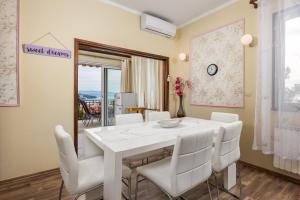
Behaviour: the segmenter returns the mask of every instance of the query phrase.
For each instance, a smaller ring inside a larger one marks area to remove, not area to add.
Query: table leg
[[[122,173],[122,157],[120,153],[115,153],[111,151],[105,151],[104,154],[104,200],[121,200],[122,182],[121,183]]]
[[[233,163],[233,164],[227,167],[224,171],[224,185],[225,189],[229,190],[234,186],[236,185],[236,163]]]

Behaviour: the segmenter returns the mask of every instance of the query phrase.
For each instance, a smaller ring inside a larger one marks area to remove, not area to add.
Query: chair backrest
[[[211,116],[211,120],[223,122],[227,123],[231,123],[239,120],[239,115],[230,113],[214,112],[212,112]]]
[[[116,115],[116,125],[123,125],[130,124],[139,123],[143,122],[143,118],[142,114],[138,113],[131,113],[129,114],[122,114]]]
[[[171,162],[171,187],[172,195],[176,197],[189,190],[208,179],[212,172],[211,155],[213,139],[214,134],[213,130],[205,130],[201,131],[193,129],[179,135],[176,142]]]
[[[241,121],[237,121],[220,128],[217,137],[213,154],[213,169],[218,172],[219,172],[238,160],[239,160],[240,156],[240,137],[242,129],[242,123]]]
[[[152,121],[161,120],[170,119],[171,117],[169,112],[167,111],[159,112],[153,111],[155,112],[149,112],[148,115],[148,121]]]
[[[85,101],[81,99],[79,99],[79,101],[83,108],[85,113],[89,115],[91,115],[91,113]]]
[[[78,162],[72,138],[63,128],[60,124],[55,127],[55,136],[59,152],[59,161],[60,171],[65,185],[68,191],[72,194],[76,191],[78,184]]]

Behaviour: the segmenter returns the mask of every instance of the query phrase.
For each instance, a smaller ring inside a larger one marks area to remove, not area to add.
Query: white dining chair
[[[168,156],[168,152],[162,149],[157,149],[159,150],[156,150],[141,154],[133,156],[128,157],[123,160],[123,163],[127,166],[130,171],[128,172],[127,168],[125,173],[123,173],[123,176],[122,180],[124,184],[128,187],[128,199],[132,199],[131,194],[132,175],[134,172],[137,166],[142,166],[140,165],[148,164],[151,158],[155,160],[164,158],[164,157]],[[122,114],[116,115],[116,126],[123,125],[127,125],[131,124],[142,123],[143,119],[142,114],[138,113],[130,113],[128,114]]]
[[[99,187],[103,185],[104,177],[104,158],[101,150],[98,150],[93,147],[92,143],[87,143],[90,147],[89,152],[89,156],[83,160],[79,160],[76,154],[72,138],[63,128],[60,124],[55,127],[55,136],[59,152],[59,163],[61,175],[63,180],[62,181],[59,193],[59,200],[61,199],[64,184],[68,192],[72,195],[76,195],[75,200],[79,198],[82,195]],[[129,172],[129,168],[123,165],[123,174],[126,176]]]
[[[151,111],[153,112],[148,112],[147,119],[149,121],[154,121],[163,120],[170,119],[171,117],[169,112],[167,111],[158,112],[156,111]]]
[[[75,199],[84,194],[103,185],[104,177],[103,156],[98,156],[82,160],[78,160],[75,150],[73,142],[71,136],[65,131],[61,125],[57,125],[55,129],[55,136],[59,152],[59,158],[60,170],[63,180],[60,188],[59,199],[61,199],[63,184],[71,195],[76,195]]]
[[[219,132],[216,139],[215,146],[213,149],[212,160],[212,166],[216,183],[218,194],[218,199],[219,197],[219,191],[218,182],[216,174],[221,173],[224,169],[237,162],[240,158],[240,139],[242,128],[242,123],[241,121],[237,121],[232,123],[231,123],[223,127],[220,127]],[[228,193],[237,198],[241,199],[242,195],[241,175],[239,174],[240,197],[238,197],[223,188],[222,189],[222,190]],[[240,174],[240,169],[239,172]]]
[[[212,172],[211,154],[213,138],[213,130],[206,130],[202,131],[196,130],[189,130],[184,133],[179,135],[174,148],[174,152],[171,158],[166,158],[162,160],[143,166],[137,168],[138,175],[148,179],[162,189],[167,195],[171,199],[179,197],[184,193],[206,181],[209,191],[210,199],[212,199],[209,185],[207,181]],[[136,181],[136,188],[135,197],[137,200],[138,183]]]
[[[124,125],[128,124],[141,123],[143,122],[143,118],[142,114],[138,113],[130,113],[126,114],[119,114],[115,116],[116,124],[117,125]]]
[[[100,148],[86,136],[84,138],[84,158],[89,158],[97,156],[104,156],[104,151]],[[129,196],[131,191],[131,169],[125,165],[123,165],[122,168],[122,181],[127,187],[127,195],[126,197],[124,193],[121,194],[124,196],[128,199],[131,199],[131,196]]]
[[[239,120],[239,115],[230,113],[216,112],[212,112],[211,116],[211,120],[216,121],[228,123],[234,122]]]

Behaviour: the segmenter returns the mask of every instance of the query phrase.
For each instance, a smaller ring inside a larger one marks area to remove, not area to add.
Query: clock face
[[[210,76],[214,76],[218,71],[218,66],[215,64],[210,64],[207,68],[207,72]]]

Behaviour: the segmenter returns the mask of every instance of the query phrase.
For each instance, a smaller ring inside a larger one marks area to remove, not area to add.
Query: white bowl
[[[179,119],[171,119],[167,120],[161,120],[157,122],[161,127],[166,128],[172,128],[176,127],[180,124],[181,120]]]

